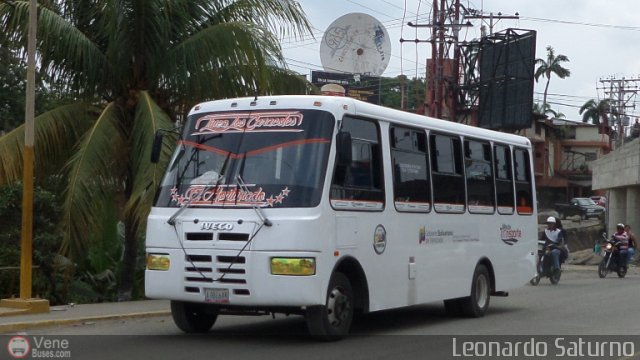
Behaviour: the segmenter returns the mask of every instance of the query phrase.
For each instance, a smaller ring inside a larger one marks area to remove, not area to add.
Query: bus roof
[[[429,129],[439,131],[453,133],[476,138],[493,140],[527,147],[531,147],[531,143],[526,137],[477,127],[434,118],[377,105],[347,97],[339,96],[313,95],[280,95],[276,96],[267,96],[236,98],[209,101],[198,104],[191,109],[190,114],[219,111],[228,111],[248,109],[252,108],[259,109],[280,109],[303,108],[307,109],[320,108],[330,111],[339,116],[347,114],[378,119],[392,123]]]

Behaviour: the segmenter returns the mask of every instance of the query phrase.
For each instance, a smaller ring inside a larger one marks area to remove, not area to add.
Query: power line
[[[584,26],[606,28],[610,28],[622,30],[636,31],[640,31],[640,27],[634,26],[617,25],[582,22],[564,20],[529,17],[521,16],[521,19],[526,20],[541,22],[546,22],[563,24],[572,25],[579,25]]]

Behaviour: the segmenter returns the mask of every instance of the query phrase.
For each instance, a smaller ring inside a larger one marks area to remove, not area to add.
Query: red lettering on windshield
[[[256,112],[226,113],[210,114],[203,116],[196,121],[193,135],[211,134],[241,132],[302,132],[302,129],[295,129],[303,123],[303,115],[296,110],[291,112]]]

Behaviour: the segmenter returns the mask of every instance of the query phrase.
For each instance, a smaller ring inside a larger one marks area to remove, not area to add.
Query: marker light
[[[170,267],[170,256],[167,254],[147,254],[147,269],[150,270],[167,271]]]
[[[304,276],[315,275],[316,267],[315,258],[271,258],[271,274],[276,275],[281,275]]]

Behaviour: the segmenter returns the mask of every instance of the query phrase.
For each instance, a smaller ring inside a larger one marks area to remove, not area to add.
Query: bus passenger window
[[[463,177],[463,171],[461,142],[458,137],[448,136],[437,134],[430,134],[430,150],[432,174],[434,205],[435,210],[439,212],[452,212],[457,213],[464,212],[465,208],[465,181]]]
[[[467,201],[469,212],[474,213],[492,214],[495,210],[495,200],[491,148],[490,143],[470,140],[465,140],[464,144],[465,156],[465,170],[467,186]]]
[[[529,154],[526,150],[520,149],[514,149],[514,156],[515,184],[517,198],[517,209],[519,214],[529,215],[533,213],[532,186],[530,168],[530,159]]]
[[[398,211],[419,212],[428,212],[431,208],[431,194],[428,176],[428,163],[426,143],[426,136],[425,131],[395,126],[391,126],[390,131],[391,152],[393,177],[394,199],[395,206]]]
[[[370,121],[346,117],[343,120],[342,131],[350,133],[351,137],[351,163],[344,165],[336,164],[330,195],[332,203],[336,209],[345,209],[382,210],[384,206],[383,175],[379,133],[377,123]],[[367,202],[367,207],[361,206],[364,204],[358,202]]]
[[[511,154],[508,146],[500,145],[495,145],[494,150],[494,154],[495,180],[497,197],[498,213],[507,215],[514,213],[514,195],[511,158]]]

